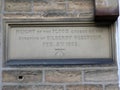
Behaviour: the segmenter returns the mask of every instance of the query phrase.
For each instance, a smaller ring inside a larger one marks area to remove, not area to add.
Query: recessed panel
[[[7,58],[6,56],[7,61],[27,61],[31,60],[31,62],[34,62],[34,60],[37,64],[36,59],[39,63],[40,61],[45,62],[43,61],[47,60],[47,62],[51,62],[53,60],[57,60],[56,63],[59,62],[63,62],[65,59],[66,62],[70,60],[73,62],[77,60],[79,61],[82,60],[83,62],[87,60],[87,61],[90,60],[97,61],[97,59],[100,60],[105,60],[112,59],[112,51],[111,46],[112,48],[111,42],[112,38],[111,33],[111,29],[108,25],[104,26],[86,25],[76,25],[78,26],[72,25],[74,26],[69,25],[65,26],[66,25],[29,25],[25,24],[27,25],[15,25],[9,26],[9,28],[10,29],[6,30],[6,52]]]

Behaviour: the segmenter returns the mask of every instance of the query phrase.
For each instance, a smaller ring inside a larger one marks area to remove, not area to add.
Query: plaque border
[[[32,21],[29,20],[27,21],[21,20],[23,21],[17,20],[19,21],[13,20],[4,20],[4,21],[3,25],[4,23],[3,38],[3,64],[5,67],[8,66],[35,66],[46,65],[44,66],[49,65],[61,65],[59,66],[64,65],[96,65],[100,64],[98,65],[105,64],[112,64],[116,63],[116,48],[115,35],[114,28],[115,30],[115,25],[110,24],[106,23],[101,23],[97,24],[94,22],[48,22]],[[16,25],[20,25],[24,26],[29,25],[35,26],[33,25],[46,25],[67,26],[65,25],[69,26],[73,25],[76,26],[80,26],[85,25],[83,26],[96,25],[100,26],[103,25],[109,25],[111,30],[111,51],[112,55],[111,58],[91,58],[85,59],[87,58],[73,59],[39,59],[29,60],[31,59],[27,60],[28,59],[24,60],[23,59],[21,60],[8,60],[7,57],[8,56],[7,53],[7,47],[8,49],[7,43],[8,43],[6,31],[9,30],[10,26],[11,27]]]

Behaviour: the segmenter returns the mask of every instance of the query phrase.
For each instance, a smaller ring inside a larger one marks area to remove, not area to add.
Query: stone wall
[[[117,64],[99,65],[80,65],[56,66],[49,66],[29,67],[7,67],[3,66],[3,49],[2,51],[3,43],[3,38],[2,40],[3,35],[3,31],[4,31],[3,27],[3,23],[5,19],[13,20],[11,19],[21,20],[19,19],[26,20],[32,20],[34,19],[39,20],[40,18],[40,11],[42,7],[40,3],[41,0],[0,0],[0,38],[1,36],[0,41],[1,41],[0,46],[0,86],[1,87],[0,90],[119,90],[118,87],[118,71]],[[88,19],[92,17],[92,14],[91,14],[86,18]],[[59,4],[62,5],[63,5],[63,3]],[[57,0],[55,1],[59,1],[61,0]],[[86,5],[86,9],[88,9],[87,7]],[[62,9],[61,7],[58,9]],[[51,0],[53,1],[55,0]],[[71,1],[73,0],[69,0]],[[85,0],[81,0],[83,1]]]

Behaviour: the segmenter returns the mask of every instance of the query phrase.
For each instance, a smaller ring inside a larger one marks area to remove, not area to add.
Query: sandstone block
[[[5,11],[12,12],[30,12],[31,10],[31,0],[5,0]]]
[[[105,90],[119,90],[119,85],[114,85],[110,84],[112,85],[107,85],[105,88]]]
[[[3,77],[3,82],[7,82],[7,83],[11,82],[16,83],[24,83],[22,82],[26,83],[35,82],[33,83],[38,83],[42,81],[42,72],[40,71],[31,71],[33,70],[29,71],[23,71],[25,70],[21,71],[19,70],[17,71],[12,70],[8,71],[3,71],[2,75],[3,73],[2,77],[3,75],[2,79]]]
[[[46,75],[45,76],[46,82],[58,83],[67,82],[81,82],[82,80],[82,78],[81,71],[73,71],[59,70],[52,70],[50,71],[46,71]]]
[[[92,70],[90,71],[86,71],[85,74],[85,81],[99,81],[97,82],[104,81],[114,81],[118,80],[118,77],[117,70]]]

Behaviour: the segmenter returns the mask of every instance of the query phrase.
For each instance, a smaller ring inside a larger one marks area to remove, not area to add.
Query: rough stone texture
[[[9,70],[11,71],[3,71],[2,75],[3,73],[2,77],[3,76],[2,78],[3,82],[7,82],[11,83],[10,82],[22,83],[25,82],[23,83],[28,83],[32,82],[37,83],[41,82],[42,78],[42,72],[38,70],[39,71],[23,71],[17,70],[19,71],[15,71]]]
[[[5,0],[5,11],[12,12],[30,12],[31,10],[31,0]]]
[[[72,86],[73,85],[69,86],[68,85],[67,90],[103,90],[102,86],[100,85],[74,85]]]
[[[87,11],[85,12],[93,10],[93,4],[94,4],[93,0],[68,0],[67,2],[64,0],[50,0],[52,1],[46,0],[34,0],[34,11],[45,11],[43,10],[47,11],[52,10],[52,11],[57,10],[63,10],[67,12],[68,10],[72,11],[83,10],[80,12],[84,12],[85,9]]]
[[[40,86],[38,85],[39,86],[34,86],[34,88],[33,86],[34,90],[58,90],[64,90],[62,86],[48,86],[44,85]],[[32,86],[22,86],[18,85],[20,86],[3,86],[2,90],[29,90],[33,90],[32,88],[33,87]]]
[[[89,13],[92,9],[93,11],[93,4],[94,4],[93,0],[68,0],[67,5],[68,3],[68,10],[72,11],[70,10],[74,11],[72,10],[81,10],[81,13],[87,11],[85,12],[89,11]]]
[[[81,71],[72,71],[58,70],[52,70],[50,71],[46,71],[46,73],[45,78],[46,82],[58,83],[65,82],[78,82],[82,81],[82,78]]]
[[[32,87],[30,86],[3,86],[2,90],[32,90]]]
[[[119,90],[119,89],[118,85],[114,85],[110,84],[112,85],[107,85],[105,88],[105,90]]]
[[[40,12],[41,19],[42,18],[46,18],[50,19],[53,18],[51,19],[62,18],[80,18],[85,19],[83,18],[88,19],[93,19],[94,10],[93,7],[93,1],[91,0],[68,0],[69,1],[61,0],[49,0],[51,1],[47,0],[34,0],[34,4],[32,5],[34,5],[33,10],[36,12]]]
[[[99,81],[97,82],[104,81],[117,81],[118,79],[118,75],[116,70],[92,70],[90,71],[86,71],[85,74],[85,81]]]
[[[40,18],[40,15],[36,15],[26,14],[5,14],[3,18],[6,19],[35,19],[38,18],[36,19]]]
[[[46,86],[42,85],[44,86],[36,86],[35,85],[34,90],[64,90],[62,86]]]
[[[51,67],[47,66],[47,68],[42,66],[37,68],[37,70],[32,67],[27,67],[30,68],[26,70],[26,67],[19,67],[21,68],[15,67],[19,70],[14,69],[14,67],[2,67],[2,71],[3,78],[0,74],[0,78],[3,80],[2,85],[0,80],[0,90],[50,90],[118,90],[118,85],[112,85],[112,83],[116,82],[118,81],[117,70],[117,65],[113,64],[114,65],[109,64],[107,65],[81,65],[75,66],[73,65],[69,67],[65,66],[61,69],[61,65],[60,67],[56,65]],[[30,20],[30,21],[34,20],[39,21],[38,23],[44,19],[44,16],[46,20],[50,15],[51,20],[53,20],[59,17],[61,18],[66,17],[64,18],[74,18],[78,17],[77,20],[80,18],[81,21],[81,18],[84,22],[83,18],[84,19],[89,22],[88,20],[90,19],[94,19],[93,14],[94,16],[93,1],[95,0],[1,0],[0,1],[4,1],[5,5],[4,11],[2,11],[3,20],[4,19],[24,20]],[[116,1],[114,0],[96,0],[97,2],[106,1],[111,1],[108,6],[112,5],[113,9],[115,7],[113,6],[117,4],[110,3]],[[4,62],[2,58],[0,56],[0,63]],[[17,79],[21,76],[23,76],[23,79]],[[43,14],[43,10],[49,11],[44,13]],[[74,20],[72,19],[71,26],[74,21]],[[101,7],[100,2],[98,6],[99,7]],[[112,11],[112,10],[109,6],[109,10]],[[42,71],[43,70],[46,72],[42,73]],[[49,4],[47,7],[46,4]],[[112,67],[113,68],[115,69],[113,71]],[[20,85],[24,85],[25,86],[20,86]],[[4,30],[3,28],[0,30]],[[32,73],[30,72],[34,72],[34,74]],[[3,84],[3,88],[1,87]],[[33,1],[32,5],[31,3]],[[51,6],[50,3],[50,1],[51,2]],[[58,16],[58,17],[55,16],[59,15]],[[3,22],[0,23],[3,24]],[[1,47],[0,50],[2,50]],[[105,88],[102,87],[106,86],[105,87]],[[105,8],[107,7],[102,7]],[[33,12],[32,10],[33,7]],[[57,67],[58,69],[55,68]],[[31,85],[33,86],[28,86]]]
[[[95,2],[96,6],[96,9],[105,9],[112,10],[116,9],[116,8],[118,5],[118,0],[96,0],[96,4]]]
[[[50,0],[52,1],[46,0],[34,0],[34,5],[33,10],[37,12],[40,11],[50,11],[59,10],[57,11],[61,10],[65,10],[65,5],[66,7],[65,2],[64,0]]]

